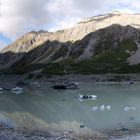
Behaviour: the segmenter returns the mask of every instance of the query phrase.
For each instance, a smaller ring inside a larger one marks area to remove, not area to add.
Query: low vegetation
[[[122,40],[124,41],[120,42],[116,48],[111,47],[110,44],[108,47],[106,46],[103,50],[103,46],[98,46],[98,48],[102,48],[101,50],[96,50],[96,55],[94,55],[91,59],[76,63],[74,60],[74,58],[59,62],[60,63],[51,63],[44,68],[43,73],[48,74],[71,74],[69,73],[77,74],[79,73],[84,74],[95,74],[114,73],[136,73],[140,72],[140,65],[132,65],[134,66],[129,65],[127,61],[126,60],[131,54],[131,53],[136,51],[137,49],[137,48],[136,44],[132,41],[127,39],[128,40]],[[110,43],[106,43],[106,45],[109,44]]]

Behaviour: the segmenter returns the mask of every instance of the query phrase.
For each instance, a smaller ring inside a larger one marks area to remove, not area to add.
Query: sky
[[[120,12],[135,13],[139,13],[140,1],[140,0],[0,0],[0,48],[1,48],[5,46],[26,33],[34,30],[35,31],[41,30],[54,31],[61,29],[70,27],[74,24],[82,19],[94,16],[100,14],[111,12],[115,10],[122,11]]]

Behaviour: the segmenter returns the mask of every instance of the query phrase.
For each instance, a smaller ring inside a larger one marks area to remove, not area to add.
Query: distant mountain
[[[83,20],[75,25],[74,27],[64,30],[59,31],[52,33],[46,31],[32,32],[28,33],[20,38],[10,45],[1,50],[0,61],[0,69],[9,72],[24,73],[29,72],[40,69],[43,73],[50,74],[78,73],[101,73],[116,72],[114,73],[140,72],[140,29],[139,31],[140,23],[140,14],[125,14],[118,12],[113,12],[105,15],[101,15]]]

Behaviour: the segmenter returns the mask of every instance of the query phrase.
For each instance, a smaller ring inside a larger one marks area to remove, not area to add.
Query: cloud
[[[45,0],[33,0],[35,1],[29,0],[0,0],[0,33],[4,34],[5,35],[13,38],[21,34],[25,31],[30,30],[37,28],[37,27],[42,25],[42,23],[46,23],[47,19],[47,15],[44,13],[46,12],[44,4],[46,4]]]
[[[112,11],[115,9],[128,12],[138,11],[140,6],[140,1],[138,0],[106,0],[96,0],[98,1],[92,0],[40,0],[0,0],[0,34],[10,38],[10,39],[14,39],[23,34],[29,31],[34,30],[49,30],[53,31],[59,29],[66,28],[64,27],[69,27],[82,18],[84,18]]]
[[[97,14],[98,13],[107,11],[108,8],[106,7],[102,8],[104,7],[102,6],[110,2],[110,0],[106,0],[105,2],[101,0],[96,1],[92,0],[87,0],[85,3],[85,0],[53,0],[49,0],[47,5],[46,6],[47,13],[53,17],[51,20],[51,22],[55,25],[48,29],[51,31],[55,31],[56,30],[70,27],[75,23],[84,18],[86,18]]]

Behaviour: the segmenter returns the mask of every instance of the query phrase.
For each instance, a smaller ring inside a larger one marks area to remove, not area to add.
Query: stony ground
[[[0,140],[108,140],[108,137],[106,136],[84,136],[76,135],[72,132],[57,132],[53,131],[49,132],[31,131],[27,130],[16,130],[12,128],[3,127],[5,128],[0,128]]]
[[[101,133],[97,135],[77,135],[74,132],[70,131],[61,132],[55,131],[51,131],[53,130],[46,132],[47,131],[31,130],[25,128],[20,130],[19,130],[12,128],[10,128],[6,126],[0,124],[0,140],[140,140],[140,130],[130,130],[126,128],[119,130],[118,129],[114,130],[111,131],[105,134],[103,133]]]
[[[36,82],[48,82],[52,83],[57,82],[69,81],[84,82],[107,82],[114,81],[118,82],[131,81],[140,82],[140,74],[106,74],[90,75],[59,75],[55,76],[39,75],[40,77],[37,78],[37,75],[32,75],[32,77],[29,77],[30,74],[20,75],[7,75],[1,74],[0,77],[0,86],[3,87],[8,87],[10,88],[16,86],[16,83],[19,81],[23,81],[31,83]]]

